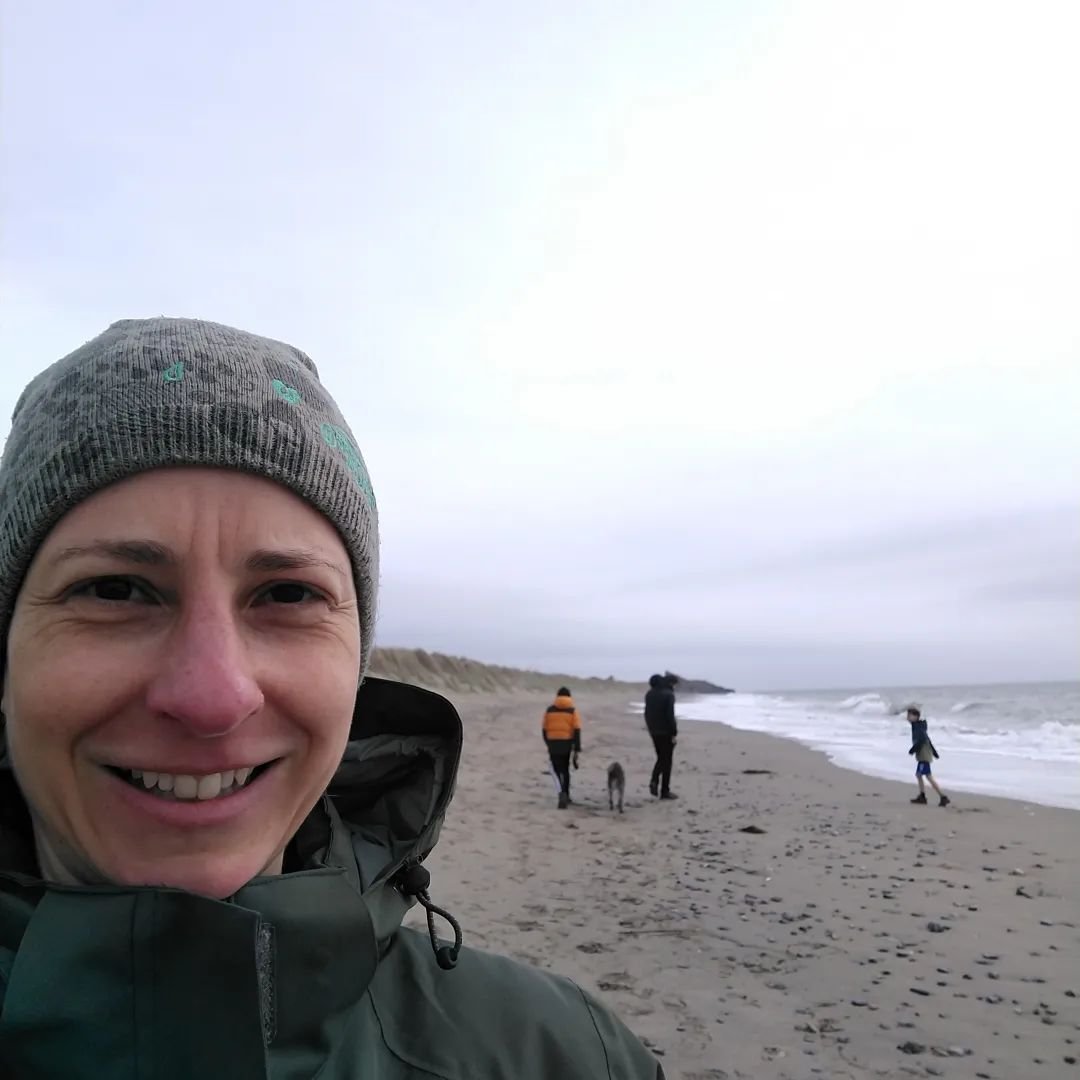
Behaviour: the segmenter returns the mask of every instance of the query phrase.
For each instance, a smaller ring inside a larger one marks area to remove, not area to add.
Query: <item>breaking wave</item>
[[[899,715],[905,711],[906,705],[898,705],[883,695],[874,692],[851,696],[838,704],[838,708],[851,711],[857,714],[888,716]]]

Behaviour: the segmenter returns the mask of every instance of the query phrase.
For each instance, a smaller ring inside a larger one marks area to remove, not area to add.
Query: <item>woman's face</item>
[[[18,596],[8,642],[3,707],[15,773],[33,814],[40,861],[48,877],[73,882],[168,885],[220,898],[230,895],[258,874],[280,872],[283,849],[327,785],[343,754],[352,715],[361,655],[357,601],[349,557],[333,525],[300,498],[268,480],[219,469],[170,469],[141,474],[97,493],[64,516],[38,551]]]

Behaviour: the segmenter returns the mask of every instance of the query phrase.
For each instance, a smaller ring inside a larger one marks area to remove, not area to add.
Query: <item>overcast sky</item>
[[[384,573],[378,641],[579,673],[639,677],[663,667],[745,688],[837,687],[1080,677],[1080,141],[1078,137],[1080,5],[1048,2],[646,3],[257,2],[8,1],[3,17],[1,122],[3,190],[0,416],[4,427],[28,377],[119,318],[164,314],[209,318],[291,341],[314,357],[369,461],[381,510]]]

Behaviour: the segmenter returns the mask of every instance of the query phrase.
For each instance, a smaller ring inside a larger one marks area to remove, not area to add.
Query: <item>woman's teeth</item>
[[[209,800],[238,791],[247,783],[253,772],[253,767],[244,767],[239,769],[199,776],[184,774],[173,774],[140,770],[128,770],[132,783],[141,782],[144,787],[156,795],[186,801]]]

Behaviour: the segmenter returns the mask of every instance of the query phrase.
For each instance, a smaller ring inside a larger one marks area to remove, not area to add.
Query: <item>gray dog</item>
[[[616,762],[608,766],[607,778],[609,798],[609,806],[610,810],[615,810],[616,798],[619,813],[623,813],[623,802],[625,786],[625,773],[620,763]]]

